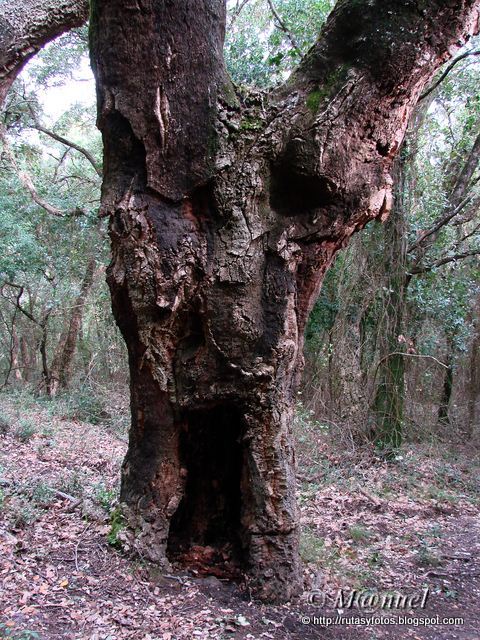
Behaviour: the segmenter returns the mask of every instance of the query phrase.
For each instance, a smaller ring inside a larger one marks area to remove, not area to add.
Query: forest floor
[[[302,511],[302,554],[305,564],[305,594],[295,602],[281,607],[251,602],[246,587],[213,578],[183,574],[165,575],[146,563],[126,557],[116,548],[111,523],[118,488],[119,470],[126,448],[125,434],[104,423],[81,422],[62,402],[48,403],[21,396],[2,394],[0,398],[0,639],[85,640],[269,639],[412,638],[475,640],[480,637],[480,460],[474,451],[437,445],[406,446],[392,463],[383,461],[364,451],[341,451],[330,446],[328,437],[307,424],[299,425],[299,471],[298,496]],[[409,609],[383,609],[367,598],[374,593],[381,599],[390,593],[428,598],[423,610],[413,599]],[[342,625],[328,624],[326,617],[344,616]],[[346,619],[362,617],[369,623],[346,625]],[[392,624],[402,616],[410,618],[409,624]],[[454,624],[445,618],[463,618],[463,624]],[[431,622],[436,615],[444,624]]]

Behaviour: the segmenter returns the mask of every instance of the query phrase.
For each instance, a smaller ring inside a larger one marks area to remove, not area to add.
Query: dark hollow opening
[[[289,216],[306,214],[333,204],[335,191],[335,185],[325,176],[309,175],[294,171],[290,168],[281,165],[272,167],[270,193],[270,206],[280,214]]]
[[[186,427],[180,438],[180,458],[183,466],[187,471],[187,476],[184,496],[170,524],[167,554],[170,560],[191,567],[196,565],[199,572],[232,575],[241,562],[241,481],[243,457],[242,448],[242,418],[237,408],[231,405],[223,405],[214,408],[188,413]]]

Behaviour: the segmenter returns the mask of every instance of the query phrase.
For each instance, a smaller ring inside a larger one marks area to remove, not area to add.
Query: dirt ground
[[[295,602],[284,606],[267,606],[251,601],[247,583],[233,584],[216,578],[178,573],[165,575],[141,560],[125,557],[116,545],[115,510],[120,465],[126,448],[126,437],[108,425],[80,422],[62,413],[62,403],[51,404],[2,394],[0,398],[0,639],[139,640],[223,639],[412,638],[477,640],[480,636],[480,470],[477,452],[436,446],[406,446],[394,462],[384,462],[370,453],[333,450],[326,436],[311,429],[300,434],[298,496],[302,511],[302,554],[305,564],[305,594]],[[389,594],[413,597],[396,610],[378,603]],[[426,596],[425,609],[414,600]]]

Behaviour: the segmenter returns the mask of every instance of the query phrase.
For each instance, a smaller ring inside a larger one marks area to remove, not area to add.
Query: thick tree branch
[[[420,12],[416,2],[399,3],[395,0],[376,0],[366,3],[343,1],[339,2],[329,17],[320,38],[285,85],[276,92],[277,97],[284,98],[290,126],[280,118],[284,142],[280,148],[282,173],[292,172],[317,182],[316,191],[322,192],[325,204],[347,197],[340,206],[343,211],[356,209],[359,225],[363,226],[369,218],[387,214],[391,206],[391,165],[403,139],[410,115],[423,88],[438,68],[461,43],[478,30],[480,0],[446,4],[438,0],[430,0]]]
[[[314,298],[318,289],[310,282],[312,272],[318,271],[320,280],[325,257],[317,248],[328,241],[330,250],[334,252],[347,241],[349,236],[374,218],[386,219],[392,207],[392,165],[402,143],[411,114],[423,89],[440,66],[479,28],[480,0],[455,1],[451,3],[435,0],[425,2],[421,11],[413,0],[400,3],[396,0],[372,0],[368,2],[340,0],[330,15],[318,40],[286,83],[272,93],[277,111],[266,132],[273,141],[272,184],[274,194],[270,201],[274,209],[295,216],[289,219],[289,238],[305,248],[301,280],[310,283],[300,295]]]
[[[88,16],[89,6],[88,0],[23,0],[19,2],[3,2],[0,7],[0,105],[2,104],[9,88],[27,61],[32,57],[47,43],[63,33],[86,22]]]

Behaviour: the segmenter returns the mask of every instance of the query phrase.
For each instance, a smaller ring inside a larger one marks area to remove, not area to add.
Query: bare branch
[[[432,86],[422,93],[419,99],[419,102],[423,100],[435,90],[445,79],[454,67],[461,61],[468,57],[480,55],[480,50],[463,53],[452,61],[438,79],[434,82]]]
[[[65,211],[47,202],[37,191],[30,175],[25,171],[21,169],[7,138],[4,126],[0,126],[0,139],[3,144],[3,150],[10,163],[15,170],[22,184],[29,193],[33,201],[39,206],[53,216],[63,218],[69,216],[85,215],[85,212],[79,208],[71,211]]]
[[[456,242],[455,246],[456,248],[461,247],[459,246],[468,239],[477,234],[477,233],[480,229],[480,223],[478,223],[471,231],[467,233]]]
[[[41,323],[28,311],[21,306],[21,298],[24,291],[24,287],[15,283],[10,282],[6,281],[0,288],[0,295],[6,300],[15,306],[16,310],[17,309],[31,321],[41,327]],[[15,301],[16,302],[12,303],[11,299],[4,293],[4,287],[7,286],[17,289],[18,293],[15,297]]]
[[[86,22],[89,11],[89,5],[88,0],[22,0],[22,2],[0,2],[0,105],[2,104],[9,88],[27,61],[33,57],[45,44],[65,32]]]
[[[408,247],[407,253],[411,253],[425,242],[425,240],[437,232],[446,225],[457,215],[463,210],[465,206],[471,202],[472,198],[469,196],[462,201],[453,210],[449,210],[446,214],[439,218],[432,227],[422,233],[421,237]]]
[[[76,150],[86,158],[92,166],[99,177],[102,177],[102,170],[92,154],[88,150],[74,142],[69,140],[58,134],[48,129],[39,123],[32,111],[32,116],[34,120],[33,128],[66,146]]]
[[[228,26],[229,29],[231,29],[235,23],[244,7],[250,1],[248,0],[238,0],[237,4],[234,10],[232,11],[230,19]]]
[[[480,255],[480,249],[476,250],[473,250],[462,253],[458,253],[450,256],[446,256],[428,265],[416,267],[414,267],[409,271],[409,275],[423,274],[432,270],[437,267],[442,266],[449,263],[458,261],[476,255]]]

